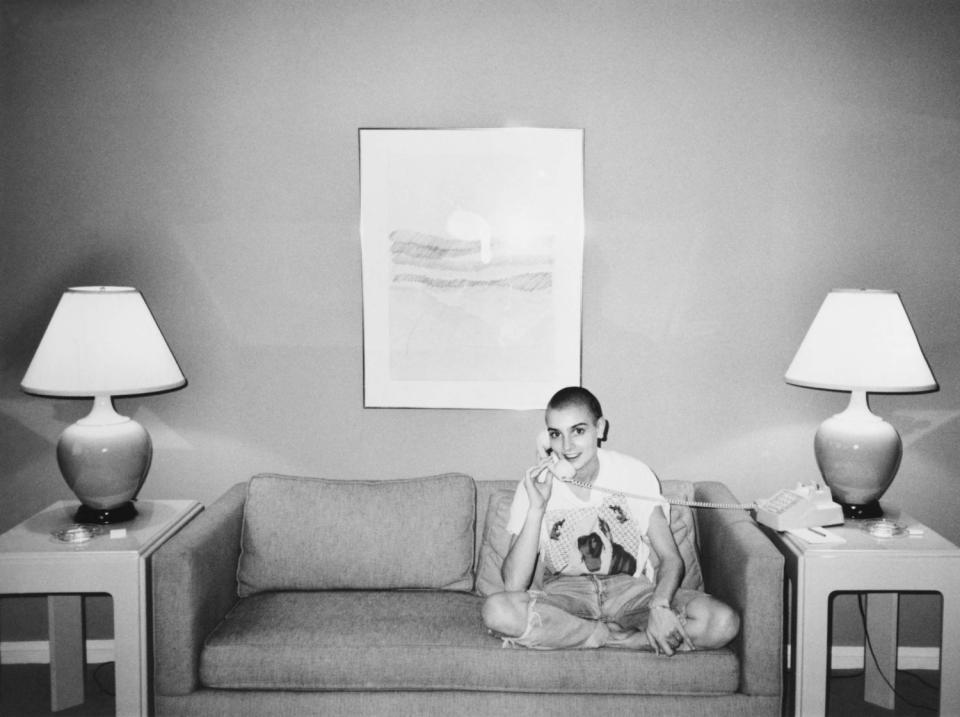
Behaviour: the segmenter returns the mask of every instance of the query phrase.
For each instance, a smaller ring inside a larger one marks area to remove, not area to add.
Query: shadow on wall
[[[57,468],[55,448],[59,433],[56,427],[60,421],[54,418],[57,409],[52,405],[31,405],[25,396],[23,400],[0,400],[0,431],[4,436],[5,450],[3,459],[4,469],[0,484],[0,533],[7,530],[54,501],[73,497]]]
[[[779,487],[789,487],[798,482],[821,481],[814,454],[813,441],[819,422],[804,422],[756,429],[739,435],[723,443],[713,445],[699,452],[695,451],[660,468],[661,477],[694,480],[723,480],[741,501],[750,502],[762,497]],[[900,431],[904,447],[904,461],[914,473],[921,464],[925,474],[948,476],[960,462],[960,410],[920,410],[890,412],[884,417]]]

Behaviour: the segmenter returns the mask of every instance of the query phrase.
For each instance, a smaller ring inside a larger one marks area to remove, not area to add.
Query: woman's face
[[[553,451],[571,463],[578,472],[589,466],[596,460],[598,443],[604,419],[595,419],[590,411],[580,405],[571,405],[563,408],[547,410],[545,415],[547,430],[550,441],[550,446]]]

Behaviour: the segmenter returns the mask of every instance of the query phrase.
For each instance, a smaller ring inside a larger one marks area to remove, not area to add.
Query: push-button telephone
[[[818,484],[798,484],[797,488],[780,490],[769,498],[757,501],[756,520],[778,531],[842,524],[844,520],[841,506],[833,501],[829,490]]]

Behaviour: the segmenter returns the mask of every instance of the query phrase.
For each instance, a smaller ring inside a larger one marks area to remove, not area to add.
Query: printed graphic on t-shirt
[[[639,524],[632,515],[626,500],[623,495],[608,495],[599,506],[586,507],[575,509],[548,511],[545,516],[544,523],[546,533],[543,550],[545,567],[548,572],[569,575],[583,575],[587,574],[608,575],[623,573],[632,575],[636,573],[641,539]]]

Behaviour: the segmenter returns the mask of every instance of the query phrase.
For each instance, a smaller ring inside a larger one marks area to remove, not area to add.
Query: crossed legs
[[[588,617],[576,615],[560,607],[545,593],[531,592],[504,592],[489,596],[483,605],[482,614],[485,626],[509,642],[536,649],[589,648],[605,646],[633,649],[651,649],[645,632],[647,611],[644,605],[634,605],[632,610],[613,616],[602,615],[595,608],[586,610]],[[727,644],[739,631],[740,622],[737,613],[725,604],[706,594],[692,591],[678,591],[674,607],[684,626],[685,631],[696,649],[715,649]]]

